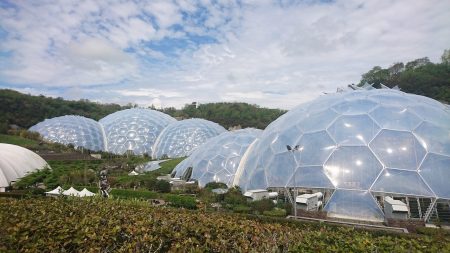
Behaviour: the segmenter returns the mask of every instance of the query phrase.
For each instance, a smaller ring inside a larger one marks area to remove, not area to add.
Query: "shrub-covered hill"
[[[45,119],[66,115],[80,115],[97,120],[111,113],[128,108],[137,106],[130,104],[126,106],[122,106],[115,104],[103,104],[92,102],[88,100],[70,101],[59,98],[54,98],[46,97],[42,95],[38,96],[27,95],[13,90],[4,89],[0,89],[0,133],[6,133],[10,124],[14,124],[24,128],[28,128]],[[243,127],[253,127],[263,129],[269,124],[284,113],[286,111],[275,109],[261,108],[258,106],[245,103],[210,103],[208,104],[202,104],[197,107],[195,104],[189,104],[180,109],[170,108],[161,109],[161,111],[178,118],[203,118],[220,124],[226,128],[234,127],[239,125]]]
[[[5,198],[0,200],[0,252],[183,252],[285,252],[289,251],[304,252],[450,252],[450,238],[440,234],[431,236],[387,234],[342,227],[249,217],[246,216],[167,208],[152,208],[147,202],[135,201],[92,199],[30,199],[14,200]]]
[[[14,124],[24,128],[28,128],[45,119],[65,115],[80,115],[97,120],[113,112],[126,108],[116,104],[100,104],[86,100],[74,101],[63,100],[62,98],[56,98],[46,97],[42,95],[38,96],[27,95],[13,90],[5,89],[0,89],[0,132],[6,132],[8,124]]]

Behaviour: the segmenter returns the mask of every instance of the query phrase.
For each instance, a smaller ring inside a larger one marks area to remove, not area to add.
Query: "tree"
[[[445,64],[446,64],[450,63],[450,49],[446,49],[446,51],[445,49],[441,57],[441,62]]]
[[[389,78],[390,77],[388,69],[384,69],[379,66],[375,66],[368,72],[362,75],[362,78],[359,84],[360,87],[366,83],[372,84],[375,88],[378,88],[382,86],[379,84],[385,83]]]

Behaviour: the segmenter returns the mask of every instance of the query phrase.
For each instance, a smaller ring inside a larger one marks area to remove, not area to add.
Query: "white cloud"
[[[334,91],[337,87],[359,81],[360,75],[375,65],[387,66],[398,61],[409,61],[426,55],[434,62],[450,44],[450,2],[437,0],[408,2],[400,1],[374,1],[350,0],[325,3],[310,1],[291,1],[287,4],[274,1],[184,1],[119,2],[106,0],[96,1],[33,2],[14,2],[14,9],[0,8],[0,22],[8,34],[0,44],[1,52],[10,52],[11,56],[1,58],[9,63],[0,62],[0,80],[12,87],[17,83],[30,86],[26,89],[35,90],[41,87],[72,87],[78,97],[85,95],[90,99],[108,102],[154,104],[165,106],[180,106],[188,102],[243,101],[272,107],[289,108],[320,95],[323,91]],[[215,39],[216,43],[201,42],[202,38],[191,40],[195,36],[209,36]],[[160,47],[148,47],[153,43],[159,43]],[[185,42],[169,42],[167,38]],[[60,96],[71,97],[67,92]]]

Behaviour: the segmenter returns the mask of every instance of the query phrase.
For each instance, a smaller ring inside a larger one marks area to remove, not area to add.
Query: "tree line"
[[[22,128],[28,128],[48,118],[66,115],[78,115],[98,120],[110,114],[120,110],[136,107],[137,105],[130,104],[123,106],[116,104],[101,104],[84,99],[77,101],[70,101],[59,98],[46,97],[42,95],[34,96],[7,89],[0,89],[0,133],[6,133],[11,125],[16,125]],[[247,127],[251,127],[263,129],[269,124],[285,112],[285,110],[261,108],[258,106],[245,103],[214,103],[198,105],[195,103],[185,105],[182,109],[171,108],[157,109],[179,119],[190,118],[201,118],[218,123],[228,129],[235,126]]]
[[[380,88],[382,84],[391,88],[397,86],[404,92],[412,93],[429,97],[447,104],[450,104],[450,48],[444,51],[441,57],[441,62],[437,63],[431,63],[428,57],[421,58],[405,63],[401,62],[397,62],[386,68],[376,66],[366,73],[364,73],[358,85],[361,86],[367,83],[372,84],[376,88]]]

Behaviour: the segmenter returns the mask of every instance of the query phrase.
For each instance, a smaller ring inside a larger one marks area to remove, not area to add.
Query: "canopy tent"
[[[79,197],[88,197],[95,196],[96,194],[91,192],[85,188],[83,190],[79,192]]]
[[[137,172],[133,170],[134,171],[132,171],[129,173],[127,174],[130,176],[136,176],[140,174],[138,173]]]
[[[70,196],[79,196],[80,192],[75,189],[76,188],[71,187],[70,188],[62,193],[63,195]]]
[[[50,196],[61,195],[63,193],[64,189],[61,187],[59,186],[53,190],[46,192],[44,193],[48,196]]]

